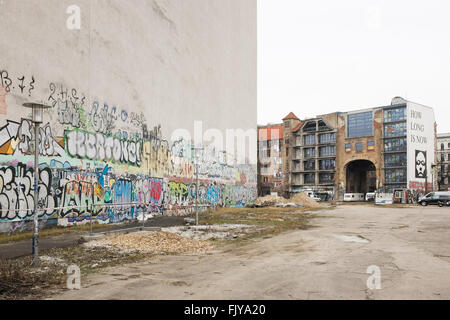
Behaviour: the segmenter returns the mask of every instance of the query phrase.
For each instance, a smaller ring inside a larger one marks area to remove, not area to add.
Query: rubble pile
[[[98,241],[102,244],[126,250],[137,250],[150,253],[203,253],[213,248],[212,245],[205,241],[201,241],[188,239],[174,233],[168,232],[139,232],[135,233],[114,235]]]
[[[304,192],[300,192],[291,197],[290,201],[304,206],[305,207],[315,208],[322,207],[322,205],[315,200],[310,197]]]
[[[274,206],[277,204],[283,204],[289,202],[288,200],[282,197],[278,196],[267,195],[267,196],[262,197],[258,197],[255,202],[255,205],[260,206]]]
[[[274,196],[270,195],[262,197],[258,197],[255,202],[255,205],[262,207],[266,206],[287,207],[296,207],[317,208],[323,206],[315,200],[310,197],[304,192],[301,192],[296,194],[292,197],[290,199],[286,199],[282,197],[278,196]]]

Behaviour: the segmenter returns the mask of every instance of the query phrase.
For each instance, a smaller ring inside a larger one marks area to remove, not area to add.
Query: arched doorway
[[[355,160],[350,162],[346,166],[346,193],[361,193],[374,192],[376,189],[376,168],[373,162],[366,160]]]

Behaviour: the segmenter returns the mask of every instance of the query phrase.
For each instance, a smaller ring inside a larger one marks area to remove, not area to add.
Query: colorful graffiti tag
[[[63,226],[87,222],[93,217],[105,224],[137,218],[142,213],[184,214],[190,210],[195,203],[198,188],[198,200],[201,204],[219,206],[242,206],[253,202],[256,196],[256,173],[251,165],[232,166],[223,162],[224,154],[206,146],[198,166],[198,184],[194,178],[195,166],[192,159],[190,143],[181,138],[171,143],[163,139],[160,124],[148,130],[147,121],[142,113],[95,101],[90,104],[86,96],[61,84],[50,83],[46,97],[51,107],[47,120],[39,128],[39,152],[40,156],[38,194],[38,214],[42,221],[52,220]],[[34,210],[33,160],[34,144],[34,124],[22,115],[11,114],[10,96],[24,93],[25,87],[18,92],[11,90],[11,74],[4,70],[0,82],[0,121],[3,125],[0,129],[0,223],[0,232],[20,230],[26,220],[31,220]],[[31,76],[27,84],[30,95],[34,89],[35,77]],[[1,226],[8,222],[8,229]]]

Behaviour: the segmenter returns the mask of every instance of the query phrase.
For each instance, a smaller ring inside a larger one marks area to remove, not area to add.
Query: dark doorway
[[[346,169],[346,193],[361,193],[374,192],[376,189],[376,168],[374,164],[370,161],[366,160],[356,160],[347,164]]]

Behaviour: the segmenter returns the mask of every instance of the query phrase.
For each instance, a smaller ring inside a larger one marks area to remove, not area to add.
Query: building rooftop
[[[277,140],[281,139],[283,136],[283,125],[279,124],[277,125],[270,125],[262,127],[258,127],[258,141]]]
[[[288,120],[290,119],[299,120],[297,116],[292,112],[290,112],[287,116],[282,119],[283,120]]]

